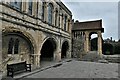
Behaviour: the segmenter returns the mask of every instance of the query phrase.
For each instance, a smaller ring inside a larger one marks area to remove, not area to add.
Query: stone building
[[[91,37],[92,34],[97,34],[98,37],[97,42],[97,50],[98,48],[97,53],[100,55],[102,55],[102,32],[104,32],[104,28],[102,28],[102,20],[96,20],[94,21],[79,22],[79,21],[74,22],[73,20],[72,35],[72,45],[73,43],[72,48],[72,57],[77,57],[79,58],[84,55],[88,53],[91,53],[92,50]]]
[[[0,67],[4,74],[5,72],[6,74],[6,65],[9,64],[25,61],[28,63],[32,64],[32,69],[35,69],[41,66],[41,62],[46,60],[49,61],[61,61],[62,58],[70,58],[71,56],[71,32],[72,14],[70,10],[60,1],[56,0],[50,0],[46,2],[45,1],[47,0],[34,0],[34,2],[31,0],[2,0],[2,2],[0,2],[0,6],[2,6],[2,9],[0,13],[0,22],[2,22],[2,25],[0,26],[2,29],[2,53],[0,53],[2,56],[2,60],[0,61],[0,65],[3,67]]]

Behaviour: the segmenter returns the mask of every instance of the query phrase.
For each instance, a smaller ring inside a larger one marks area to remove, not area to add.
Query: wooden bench
[[[19,73],[25,71],[30,71],[31,73],[31,64],[26,64],[26,60],[25,62],[16,63],[12,64],[7,64],[7,76],[14,77],[15,72],[16,73]]]

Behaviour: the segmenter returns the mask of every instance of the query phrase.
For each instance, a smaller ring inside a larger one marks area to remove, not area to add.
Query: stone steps
[[[120,57],[109,57],[105,58],[108,62],[116,63],[120,63]]]

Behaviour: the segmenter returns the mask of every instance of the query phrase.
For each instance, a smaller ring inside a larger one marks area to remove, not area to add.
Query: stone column
[[[32,12],[34,17],[37,17],[37,13],[38,15],[37,10],[37,1],[35,0],[33,2]]]
[[[40,18],[41,20],[42,16],[42,4],[43,6],[42,1],[38,0],[38,18]]]
[[[40,62],[40,54],[34,54],[31,56],[34,56],[34,65],[35,67],[39,67],[40,65],[39,66]]]
[[[44,13],[45,11],[44,17],[44,21],[48,22],[48,3],[46,3],[45,6],[45,10]]]
[[[71,40],[69,40],[68,43],[69,46],[67,52],[66,51],[66,56],[68,59],[71,58],[71,54],[72,50],[71,51],[72,47]]]
[[[22,4],[23,6],[22,7],[22,11],[24,12],[28,12],[26,11],[27,7],[26,3],[28,3],[24,0],[23,0]]]
[[[59,22],[59,26],[61,30],[62,28],[62,18],[61,13],[59,13],[59,17],[60,19],[58,20],[61,20],[57,22]]]
[[[61,61],[61,47],[60,42],[61,44],[60,39],[57,44],[58,45],[55,52],[54,53],[54,61],[58,61],[56,62]]]
[[[66,56],[68,59],[71,58],[71,49],[66,52]]]
[[[52,14],[52,25],[56,27],[55,24],[55,17],[56,11],[53,7]]]
[[[86,39],[85,44],[86,52],[89,52],[89,35],[86,31],[85,35],[86,35],[85,39],[86,37],[85,41]]]
[[[30,1],[26,0],[27,1],[24,0],[23,7],[24,9],[22,10],[25,10],[25,13],[29,13],[28,12],[29,3],[28,2]]]
[[[61,26],[64,31],[64,15],[62,15],[62,20],[61,23],[62,21],[61,25],[63,26]]]
[[[102,36],[100,31],[98,34],[98,49],[99,55],[102,55]]]
[[[56,51],[54,54],[54,61],[59,62],[57,61],[61,61],[61,51],[59,50],[60,51]]]

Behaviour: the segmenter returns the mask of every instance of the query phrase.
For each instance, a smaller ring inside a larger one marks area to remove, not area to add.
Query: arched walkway
[[[54,57],[54,53],[56,49],[56,43],[53,38],[50,38],[46,40],[43,45],[41,51],[40,61],[53,61]]]
[[[89,52],[93,51],[97,51],[101,56],[102,54],[102,34],[101,33],[103,32],[96,30],[92,30],[90,31],[86,31],[86,35],[85,33],[86,39],[85,38],[86,42],[85,40],[85,46],[86,50],[85,51],[89,53]],[[97,34],[97,38],[93,40],[92,41],[91,36],[92,34]],[[93,50],[93,48],[94,48],[94,49]]]
[[[69,46],[67,41],[65,41],[62,45],[61,54],[61,58],[66,58],[68,49],[69,49]]]

